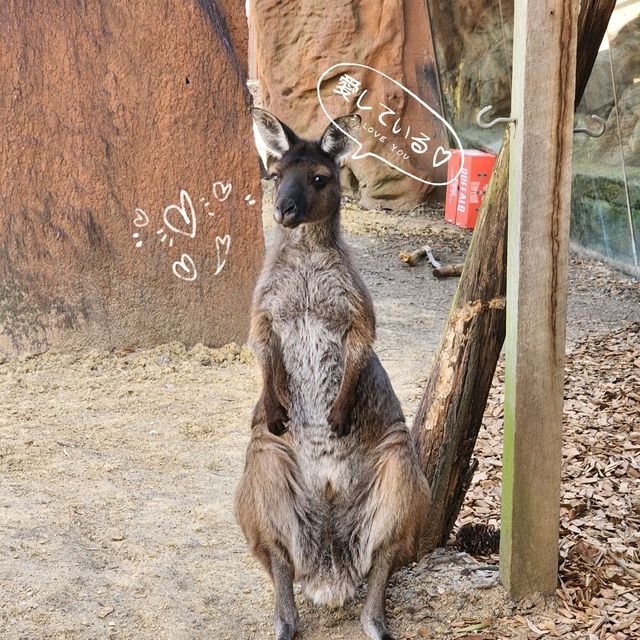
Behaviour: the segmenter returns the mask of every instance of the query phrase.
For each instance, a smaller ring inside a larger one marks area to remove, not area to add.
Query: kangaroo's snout
[[[298,215],[299,210],[296,201],[289,197],[286,196],[278,200],[274,209],[274,218],[277,223],[281,224],[285,227],[295,227],[300,221]]]
[[[274,218],[277,223],[288,228],[293,228],[305,221],[306,210],[307,206],[304,190],[304,182],[302,177],[297,172],[293,172],[289,175],[285,176],[278,188],[274,209]]]

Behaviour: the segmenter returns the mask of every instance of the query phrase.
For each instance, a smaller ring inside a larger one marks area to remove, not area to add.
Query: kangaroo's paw
[[[289,420],[286,410],[280,404],[270,407],[266,414],[267,429],[273,434],[278,436],[284,434],[287,430],[286,424]]]
[[[350,412],[337,405],[335,405],[331,410],[327,418],[331,431],[340,437],[348,435],[351,431]]]
[[[384,620],[378,618],[370,617],[363,615],[361,619],[362,626],[366,634],[373,640],[395,640],[389,632],[385,624]]]
[[[292,640],[297,637],[298,627],[298,622],[287,622],[283,620],[278,618],[276,621],[276,640]]]

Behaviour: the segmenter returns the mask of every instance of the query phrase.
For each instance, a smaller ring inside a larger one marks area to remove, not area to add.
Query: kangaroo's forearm
[[[362,370],[369,360],[375,338],[375,316],[371,300],[364,289],[363,292],[353,295],[352,303],[356,311],[354,319],[345,335],[344,344],[344,359],[342,380],[335,404],[343,407],[350,412],[355,402],[356,387]]]
[[[261,369],[263,384],[262,394],[254,412],[253,421],[253,426],[261,422],[266,422],[269,430],[275,433],[280,433],[285,429],[284,424],[288,418],[286,412],[286,390],[287,382],[280,341],[272,327],[271,318],[265,313],[256,313],[253,318],[250,334],[250,340]]]
[[[287,387],[286,372],[281,351],[278,344],[273,344],[269,350],[267,356],[261,363],[263,382],[263,394],[268,396],[268,400],[275,403],[286,404],[286,385]]]
[[[354,335],[350,332],[346,342],[345,355],[342,379],[334,405],[338,405],[347,411],[350,411],[355,403],[357,386],[361,371],[368,361],[371,354],[371,345],[363,342],[360,336]]]
[[[374,329],[372,325],[362,323],[354,326],[350,329],[345,338],[345,351],[342,380],[335,400],[328,416],[328,421],[331,429],[340,436],[348,434],[350,430],[350,415],[355,405],[357,397],[357,387],[361,372],[371,357],[374,334]]]
[[[269,390],[274,389],[275,385],[281,380],[284,367],[282,360],[282,356],[280,340],[273,329],[271,317],[264,311],[254,313],[252,320],[250,332],[250,343],[260,366],[264,385]]]

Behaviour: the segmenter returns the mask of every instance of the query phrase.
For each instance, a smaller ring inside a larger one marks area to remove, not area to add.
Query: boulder
[[[189,345],[200,342],[214,346],[246,338],[251,295],[263,253],[260,207],[259,165],[253,147],[245,78],[247,51],[246,17],[230,0],[190,2],[179,1],[70,3],[63,0],[7,0],[0,5],[0,120],[3,124],[0,151],[0,352],[32,353],[48,349],[129,348],[179,340]]]

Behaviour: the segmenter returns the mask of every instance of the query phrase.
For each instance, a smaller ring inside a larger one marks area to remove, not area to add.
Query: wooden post
[[[420,550],[426,552],[446,544],[470,482],[476,465],[470,463],[496,366],[505,336],[506,257],[509,171],[509,138],[505,136],[505,141],[496,162],[488,190],[483,200],[481,212],[468,251],[462,275],[426,388],[415,416],[412,432],[417,453],[432,490],[432,502]]]
[[[560,483],[568,248],[570,209],[572,138],[575,91],[576,47],[578,0],[515,0],[512,114],[517,123],[512,129],[509,198],[507,266],[507,319],[505,369],[505,408],[500,569],[503,582],[513,597],[519,598],[535,592],[554,592],[557,585]]]

